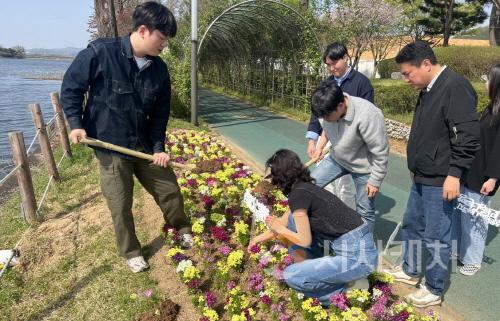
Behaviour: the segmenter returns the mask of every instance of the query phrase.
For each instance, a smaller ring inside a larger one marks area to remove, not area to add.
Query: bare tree
[[[117,28],[115,11],[114,0],[94,0],[94,17],[97,30],[98,37],[118,37],[118,32]]]
[[[389,3],[384,0],[348,0],[340,3],[331,14],[333,30],[339,40],[348,43],[351,53],[351,65],[356,69],[363,52],[370,49],[374,56],[374,62],[376,68],[379,61],[386,56],[388,51],[394,43],[393,38],[398,38],[398,33],[395,31],[401,20],[402,11],[400,8]]]

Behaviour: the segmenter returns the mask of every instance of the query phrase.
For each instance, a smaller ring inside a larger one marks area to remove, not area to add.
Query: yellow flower
[[[228,274],[229,271],[229,267],[222,262],[218,261],[220,262],[217,262],[217,266],[221,274],[224,275]]]
[[[203,245],[203,241],[200,236],[196,235],[193,237],[193,241],[195,245],[201,247]]]
[[[203,316],[207,317],[210,321],[215,321],[219,320],[219,317],[216,311],[207,307],[204,307],[203,310]]]
[[[236,234],[239,235],[247,235],[249,232],[249,227],[246,223],[242,221],[239,221],[234,224]]]
[[[239,267],[242,263],[243,258],[244,256],[244,252],[241,250],[235,250],[230,253],[227,259],[227,265],[230,267],[234,268]]]
[[[243,313],[239,315],[233,315],[231,319],[231,321],[246,321],[247,319]]]
[[[342,312],[341,314],[343,318],[344,321],[367,321],[367,317],[365,313],[359,308],[355,307],[352,307],[347,310]]]
[[[184,254],[184,251],[181,249],[177,247],[173,248],[172,248],[167,251],[167,257],[171,258],[172,257],[176,255],[177,254]]]
[[[196,221],[192,226],[192,232],[196,234],[200,234],[203,233],[204,229],[203,223],[202,225],[199,221]]]
[[[370,294],[368,290],[362,289],[364,290],[358,289],[352,289],[347,292],[347,295],[346,295],[349,300],[354,300],[358,301],[362,303],[366,302],[369,300]]]
[[[183,273],[183,278],[186,283],[191,281],[191,280],[200,278],[200,273],[198,269],[196,267],[192,266],[187,266]]]

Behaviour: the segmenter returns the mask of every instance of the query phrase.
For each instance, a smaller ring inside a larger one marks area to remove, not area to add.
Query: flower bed
[[[168,250],[167,255],[175,266],[177,274],[190,290],[193,302],[199,309],[202,316],[199,321],[229,320],[234,321],[263,320],[299,320],[332,321],[337,320],[356,321],[369,320],[406,321],[431,321],[439,319],[433,313],[423,316],[417,315],[412,308],[393,294],[390,285],[393,281],[386,274],[375,273],[370,276],[370,290],[355,289],[332,297],[330,308],[321,307],[318,300],[307,298],[287,287],[282,278],[284,269],[294,261],[283,244],[275,241],[247,248],[251,234],[256,234],[266,228],[261,222],[252,228],[251,212],[241,204],[241,200],[246,189],[252,189],[257,197],[278,215],[282,215],[287,209],[287,201],[280,191],[269,189],[269,184],[262,183],[262,178],[234,157],[226,146],[214,137],[202,132],[177,131],[167,135],[167,146],[176,162],[200,164],[200,160],[210,161],[219,166],[208,166],[213,172],[192,171],[178,172],[178,180],[185,202],[185,209],[191,219],[195,245],[187,251],[179,247],[179,235],[175,229],[166,225],[164,229]]]

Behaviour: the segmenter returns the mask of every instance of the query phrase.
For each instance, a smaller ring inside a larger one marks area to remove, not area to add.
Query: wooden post
[[[30,170],[24,142],[24,137],[22,132],[9,132],[9,138],[11,145],[13,160],[16,166],[20,165],[20,166],[16,173],[22,201],[22,208],[25,219],[26,219],[30,225],[37,221],[36,212],[36,202],[31,174]]]
[[[56,114],[56,121],[63,150],[68,157],[72,157],[72,154],[70,144],[68,137],[66,126],[61,106],[59,100],[59,94],[56,92],[52,92],[50,95],[54,111]]]
[[[53,176],[54,180],[59,180],[59,176],[57,168],[50,143],[40,106],[39,104],[31,104],[30,108],[35,127],[39,132],[39,142],[44,160],[45,165],[48,171],[49,175]]]

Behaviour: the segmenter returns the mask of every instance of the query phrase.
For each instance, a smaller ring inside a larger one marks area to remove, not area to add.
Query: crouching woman
[[[366,222],[354,211],[333,194],[314,184],[308,169],[303,166],[297,154],[289,150],[281,149],[266,161],[266,169],[270,169],[271,183],[279,188],[288,198],[290,211],[281,217],[270,216],[265,220],[269,230],[257,236],[250,241],[250,246],[275,238],[285,240],[295,263],[287,267],[284,272],[284,280],[292,288],[308,297],[318,298],[322,304],[326,306],[330,304],[329,300],[332,295],[342,291],[347,287],[348,283],[365,277],[376,269],[377,259],[377,253],[372,234]]]

